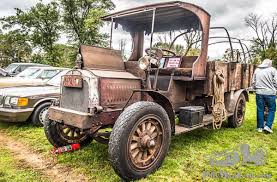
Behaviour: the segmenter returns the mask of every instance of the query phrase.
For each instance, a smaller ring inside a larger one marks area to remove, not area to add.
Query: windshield
[[[63,71],[58,74],[47,82],[48,85],[56,86],[60,86],[62,76],[64,76],[68,71],[69,70],[64,70],[66,71]]]
[[[43,79],[51,79],[52,78],[60,72],[63,71],[58,69],[56,70],[45,70],[36,78]]]
[[[18,66],[18,64],[10,64],[9,66],[5,68],[5,71],[9,73],[13,73],[16,69]]]
[[[39,73],[41,69],[39,68],[27,68],[27,69],[17,75],[16,77],[27,78],[36,78],[37,74]]]

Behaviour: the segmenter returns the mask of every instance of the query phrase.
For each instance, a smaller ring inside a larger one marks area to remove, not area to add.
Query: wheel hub
[[[40,112],[39,116],[39,120],[42,124],[46,121],[48,110],[50,108],[45,108]]]
[[[128,141],[128,146],[129,157],[131,160],[134,166],[139,169],[145,169],[152,165],[156,160],[160,152],[163,140],[163,128],[158,118],[152,117],[145,117],[147,118],[141,120],[138,124],[138,125],[134,127]]]
[[[149,149],[153,147],[155,147],[156,144],[154,139],[150,139],[152,138],[148,135],[145,135],[141,140],[140,142],[143,147]]]

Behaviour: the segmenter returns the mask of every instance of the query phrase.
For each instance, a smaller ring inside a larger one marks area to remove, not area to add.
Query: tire
[[[246,99],[244,95],[245,94],[241,94],[238,99],[235,107],[234,115],[228,118],[228,126],[232,128],[237,128],[241,126],[242,126],[243,122],[244,122],[245,114],[246,103]]]
[[[31,123],[36,126],[41,126],[39,127],[43,126],[46,118],[46,115],[51,104],[51,102],[45,102],[41,104],[36,107],[32,115],[31,119]]]
[[[124,110],[116,121],[111,134],[109,144],[109,157],[112,165],[116,173],[125,180],[133,180],[140,179],[157,170],[161,165],[169,150],[171,135],[171,129],[169,117],[164,109],[158,104],[151,102],[137,102]],[[138,130],[141,131],[139,135]],[[137,133],[138,137],[135,137]],[[132,147],[140,146],[136,148]]]
[[[92,138],[89,134],[85,133],[79,133],[79,135],[77,136],[73,136],[73,138],[65,135],[64,131],[67,127],[68,128],[72,131],[71,132],[74,130],[73,134],[74,133],[78,131],[77,130],[81,131],[80,130],[76,128],[63,125],[57,122],[47,119],[44,125],[44,130],[46,137],[51,144],[56,147],[60,147],[76,143],[80,144],[81,146],[85,146],[91,143],[93,139]]]

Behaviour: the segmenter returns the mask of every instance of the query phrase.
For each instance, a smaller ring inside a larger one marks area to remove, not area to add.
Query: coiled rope
[[[213,78],[213,90],[214,92],[212,104],[213,111],[212,109],[213,121],[213,128],[216,129],[220,129],[222,125],[223,121],[225,121],[227,118],[227,111],[225,107],[224,98],[224,85],[225,81],[224,77],[223,72],[222,70],[217,70]]]

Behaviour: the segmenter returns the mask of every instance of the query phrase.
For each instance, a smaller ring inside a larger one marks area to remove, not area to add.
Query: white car
[[[13,87],[21,86],[40,85],[45,85],[47,81],[55,76],[59,73],[64,70],[68,70],[66,68],[46,67],[32,67],[28,68],[14,77],[5,78],[1,78],[0,81],[0,88]]]

